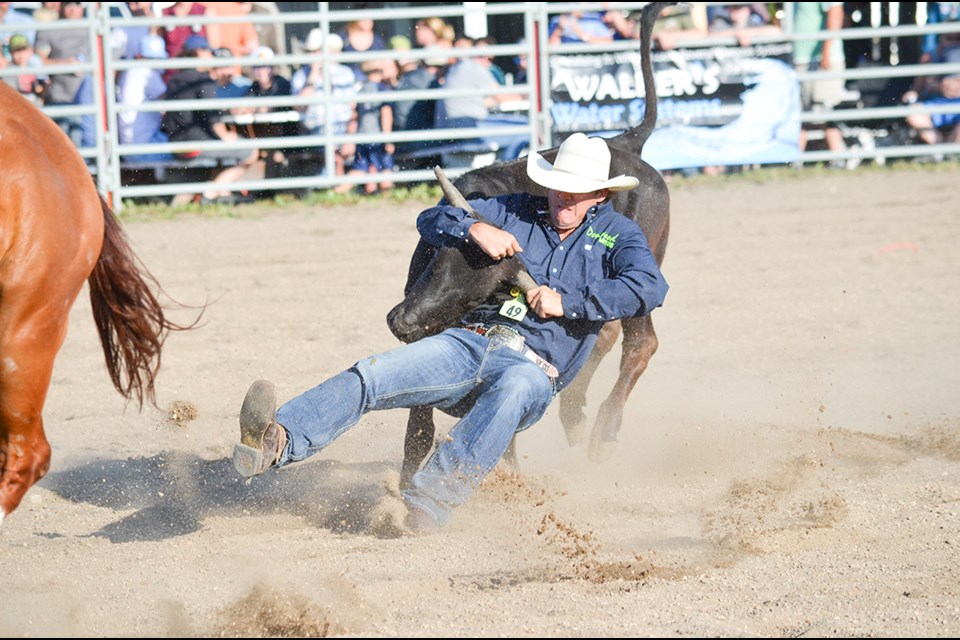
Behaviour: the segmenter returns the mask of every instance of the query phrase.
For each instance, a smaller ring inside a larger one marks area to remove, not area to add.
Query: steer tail
[[[623,139],[630,139],[632,149],[637,155],[641,153],[643,146],[656,127],[657,117],[657,94],[651,54],[652,48],[652,33],[656,21],[663,9],[678,4],[678,2],[650,2],[642,8],[641,13],[640,41],[642,57],[641,62],[641,68],[644,81],[644,90],[645,106],[643,118],[640,124],[624,134]]]
[[[93,313],[111,380],[116,389],[129,401],[135,397],[141,410],[145,399],[156,407],[154,383],[161,364],[161,351],[169,331],[190,329],[196,326],[200,317],[188,325],[178,325],[166,318],[164,311],[152,290],[163,291],[159,284],[134,253],[123,229],[105,200],[100,196],[104,220],[104,238],[100,255],[88,281]]]

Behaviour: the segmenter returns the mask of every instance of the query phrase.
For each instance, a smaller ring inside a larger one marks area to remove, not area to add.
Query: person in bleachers
[[[776,35],[782,34],[780,27],[772,22],[769,11],[764,3],[752,3],[748,4],[735,4],[724,7],[708,7],[708,15],[709,21],[708,30],[709,36],[734,36],[741,46],[749,46],[754,38],[759,36]]]
[[[162,99],[168,87],[163,79],[163,69],[144,66],[135,66],[121,72],[117,79],[117,100],[119,106],[138,106],[148,101],[154,101]],[[121,145],[163,143],[169,142],[169,137],[161,129],[162,112],[126,110],[121,108],[118,112],[118,140]],[[148,34],[142,37],[137,50],[136,59],[147,60],[163,60],[168,58],[164,40],[158,35]],[[124,155],[122,160],[128,162],[170,161],[173,157],[168,151],[149,154]]]
[[[239,65],[226,65],[212,68],[210,72],[217,84],[217,98],[238,98],[247,95],[252,84],[252,80],[243,75]],[[213,54],[215,58],[228,59],[235,57],[234,53],[226,47],[213,48]]]
[[[297,69],[291,79],[291,90],[294,95],[309,97],[324,94],[324,62],[319,58]],[[331,96],[338,98],[351,98],[356,95],[359,86],[357,78],[350,67],[332,59],[327,64],[330,75]],[[357,127],[354,100],[337,100],[329,103],[332,119],[332,134],[356,133]],[[307,135],[318,136],[325,134],[327,110],[326,101],[318,101],[297,108],[302,112],[301,132]],[[315,28],[310,31],[304,46],[307,52],[316,54],[323,52],[335,57],[342,51],[343,41],[337,34],[325,34],[321,28]],[[356,148],[352,143],[343,143],[334,152],[335,167],[334,171],[337,176],[345,175],[348,159],[352,159]],[[324,151],[319,148],[318,153],[322,156]]]
[[[205,25],[199,24],[193,26],[179,25],[160,28],[159,33],[165,40],[168,55],[172,58],[180,57],[184,44],[189,37],[199,35],[206,38],[207,34]],[[206,7],[201,2],[176,2],[162,10],[162,15],[173,17],[202,16],[206,15]],[[165,76],[167,82],[175,70],[170,70]]]
[[[907,104],[918,103],[929,106],[952,105],[960,105],[960,72],[941,76],[934,75],[918,78],[917,87],[905,93],[903,99]],[[906,120],[910,127],[915,131],[920,141],[926,144],[953,143],[960,142],[960,113],[916,113],[908,116]],[[960,32],[942,33],[928,61],[933,64],[943,64],[960,63]]]
[[[159,27],[138,25],[134,26],[113,27],[110,32],[110,44],[115,58],[126,59],[135,59],[139,56],[141,43],[145,36],[159,34]],[[154,17],[152,2],[126,2],[126,13],[133,18]]]
[[[38,32],[34,47],[46,67],[51,68],[61,65],[74,64],[91,60],[90,36],[89,29],[85,26],[56,30],[45,30]],[[44,95],[44,104],[48,106],[67,105],[92,104],[91,78],[89,73],[49,73],[50,78],[47,90]],[[95,145],[95,125],[93,116],[73,116],[58,117],[55,120],[77,147],[88,147]],[[62,2],[59,20],[82,20],[84,16],[84,7],[82,2]]]
[[[387,46],[384,40],[375,30],[374,20],[367,18],[352,21],[347,24],[345,30],[339,34],[344,43],[342,51],[346,53],[357,52],[370,52],[387,50]],[[346,66],[350,66],[358,80],[363,80],[362,62],[351,62]]]
[[[235,148],[226,148],[183,152],[175,153],[176,158],[190,160],[200,157],[216,160],[213,181],[217,186],[204,192],[202,202],[231,204],[251,201],[248,196],[232,193],[229,184],[243,178],[249,168],[258,158],[258,151]],[[172,142],[195,141],[211,141],[236,142],[240,136],[223,121],[225,111],[216,109],[206,110],[177,110],[172,103],[162,117],[162,128]],[[205,37],[196,35],[190,37],[183,43],[181,58],[197,58],[196,66],[177,70],[169,81],[165,101],[216,99],[217,83],[201,60],[213,58],[212,49]]]
[[[452,48],[455,37],[455,32],[453,27],[445,22],[442,18],[436,17],[421,19],[416,22],[414,29],[414,37],[417,47],[427,49],[434,47],[445,48]]]
[[[213,23],[206,25],[206,37],[215,51],[220,48],[225,48],[231,51],[234,57],[243,57],[248,56],[261,45],[259,35],[252,21],[234,22]],[[253,8],[253,2],[203,2],[207,15],[221,17],[231,18],[250,15]]]
[[[661,50],[671,50],[676,48],[678,41],[704,39],[708,33],[708,26],[706,6],[702,3],[681,3],[663,9],[658,17],[652,34],[654,48]]]
[[[253,81],[246,96],[260,98],[290,96],[292,92],[290,80],[278,73],[273,61],[275,54],[270,47],[260,46],[251,55],[259,61],[252,68]],[[282,137],[297,136],[299,123],[293,120],[281,122],[254,123],[255,136],[259,138]],[[265,175],[268,177],[281,175],[283,170],[288,164],[287,155],[291,149],[276,148],[262,150],[261,155],[266,161]],[[292,107],[284,106],[275,107],[260,106],[251,108],[253,113],[292,112]]]
[[[439,56],[435,58],[428,58],[420,62],[411,59],[402,65],[400,77],[395,88],[398,91],[409,91],[433,89],[442,87],[448,61],[447,56]],[[428,130],[434,127],[437,100],[432,99],[394,101],[394,131],[419,131]],[[433,141],[409,141],[397,143],[396,165],[401,169],[418,168],[418,163],[414,160],[408,167],[403,159],[406,155],[423,149],[432,145]]]
[[[5,56],[8,52],[8,41],[15,32],[25,36],[32,47],[35,45],[36,31],[25,27],[33,21],[31,16],[15,9],[12,2],[0,2],[0,25],[10,26],[17,25],[22,25],[22,28],[15,31],[0,31],[0,65],[3,65],[6,59]]]
[[[484,66],[485,66],[497,82],[502,86],[507,84],[506,74],[502,68],[494,62],[493,56],[489,55],[478,55],[477,60]],[[496,46],[497,42],[492,36],[488,36],[477,39],[473,44],[477,47],[481,47]]]
[[[15,33],[10,36],[7,48],[11,59],[7,60],[0,54],[0,69],[7,67],[21,68],[23,72],[18,75],[7,76],[0,79],[17,90],[24,97],[29,101],[38,106],[42,103],[48,77],[42,72],[43,64],[39,56],[35,54],[26,34]]]
[[[59,17],[59,13],[62,2],[48,2],[40,2],[38,7],[35,8],[32,14],[34,20],[41,22],[45,22],[55,20]]]
[[[448,97],[438,101],[435,122],[437,128],[475,127],[482,125],[501,102],[522,99],[518,94],[492,94],[483,96]],[[446,72],[444,83],[445,89],[499,89],[501,86],[488,68],[475,56],[466,56],[458,59]]]
[[[380,101],[365,101],[357,103],[358,133],[363,134],[391,133],[394,129],[393,106],[388,96],[392,88],[384,79],[382,61],[364,61],[361,68],[365,78],[360,90],[361,94],[384,94]],[[368,174],[377,177],[361,186],[366,194],[376,193],[378,189],[382,194],[387,192],[394,186],[390,175],[394,169],[394,159],[395,147],[394,143],[372,143],[358,143],[353,164],[347,175],[359,175]],[[347,183],[336,188],[336,192],[345,192],[353,188],[352,184]]]
[[[842,40],[837,36],[824,39],[796,40],[794,44],[793,62],[798,72],[835,72],[845,70],[845,57]],[[819,2],[815,3],[793,3],[794,34],[812,34],[823,31],[839,32],[843,27],[845,16],[842,2]],[[801,98],[804,111],[832,111],[842,100],[846,82],[842,77],[802,81],[801,86]],[[840,153],[846,149],[842,134],[834,121],[823,124],[803,123],[799,143],[801,153],[806,148],[809,130],[823,126],[825,143],[831,152]],[[841,168],[846,165],[845,161],[835,159],[830,166]]]
[[[594,11],[575,11],[553,16],[550,21],[548,28],[548,42],[552,45],[557,45],[563,43],[604,43],[613,42],[615,31],[603,19],[602,12]]]

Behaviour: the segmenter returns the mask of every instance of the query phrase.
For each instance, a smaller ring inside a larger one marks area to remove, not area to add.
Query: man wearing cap
[[[216,159],[218,163],[213,180],[214,186],[203,193],[203,203],[215,202],[226,204],[252,201],[249,196],[233,193],[228,184],[241,180],[258,157],[257,149],[248,150],[228,147],[175,153],[179,159],[188,160],[198,157]],[[193,35],[186,39],[180,58],[197,58],[196,67],[179,69],[169,81],[164,99],[173,103],[180,100],[201,100],[217,98],[217,83],[212,76],[209,68],[201,59],[210,60],[213,56],[211,46],[203,35]],[[162,128],[172,142],[205,141],[237,142],[239,135],[235,130],[228,127],[224,119],[227,111],[219,109],[197,110],[178,110],[172,103],[162,117]]]
[[[21,95],[33,103],[38,105],[42,103],[42,97],[46,87],[47,76],[42,74],[43,63],[39,56],[34,53],[29,40],[25,34],[15,33],[10,36],[8,47],[10,55],[10,66],[23,69],[21,74],[13,76],[5,76],[2,80],[19,91]],[[5,67],[4,63],[0,61],[0,68]]]
[[[520,193],[469,202],[489,224],[475,220],[463,209],[443,203],[421,212],[416,224],[423,238],[431,244],[453,246],[472,242],[494,260],[517,255],[539,285],[502,304],[482,305],[465,315],[460,326],[368,358],[278,407],[274,386],[258,379],[248,390],[239,414],[241,438],[234,451],[234,467],[245,478],[307,458],[324,448],[371,410],[420,406],[467,409],[445,440],[441,442],[402,494],[407,511],[403,528],[416,533],[446,525],[455,507],[464,503],[502,457],[515,433],[539,421],[557,392],[571,382],[588,358],[603,324],[613,319],[647,314],[662,304],[668,288],[640,226],[613,210],[608,194],[637,187],[637,178],[623,175],[610,178],[610,153],[605,140],[575,133],[562,143],[553,166],[534,151],[528,155],[527,172],[531,180],[549,190],[547,198]]]
[[[217,84],[216,94],[218,98],[238,98],[246,96],[252,84],[252,80],[243,74],[240,65],[226,65],[211,68],[210,73]],[[236,56],[229,48],[223,47],[213,48],[213,57],[223,59],[230,59]]]
[[[0,31],[0,64],[0,68],[5,67],[5,55],[7,51],[9,39],[15,33],[19,33],[26,36],[32,48],[37,33],[33,30],[27,28],[34,20],[31,16],[18,10],[13,7],[11,2],[0,2],[0,25],[11,27],[15,25],[22,25],[17,32],[5,31]]]

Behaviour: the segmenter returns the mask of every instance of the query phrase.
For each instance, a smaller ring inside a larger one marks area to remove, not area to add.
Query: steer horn
[[[440,166],[435,166],[434,171],[443,192],[447,200],[452,205],[467,211],[469,215],[479,221],[499,228],[499,226],[488,221],[471,206],[457,188],[448,179]],[[522,265],[516,276],[516,284],[525,292],[538,287],[539,286],[526,269]]]

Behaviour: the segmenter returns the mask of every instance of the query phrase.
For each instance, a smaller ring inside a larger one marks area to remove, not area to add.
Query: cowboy
[[[371,410],[420,406],[460,409],[461,418],[401,494],[407,510],[401,527],[410,533],[439,529],[449,521],[455,507],[464,503],[501,458],[515,433],[539,421],[556,394],[574,378],[589,356],[602,325],[612,319],[647,314],[662,304],[668,288],[640,226],[614,210],[608,199],[611,192],[634,189],[639,183],[636,177],[621,175],[609,178],[611,154],[604,139],[575,133],[562,142],[553,165],[536,152],[529,153],[526,170],[532,181],[548,189],[547,198],[521,193],[468,201],[486,222],[479,222],[465,210],[443,202],[420,213],[416,226],[427,243],[454,246],[471,242],[496,261],[516,254],[539,285],[504,302],[480,306],[467,314],[460,326],[363,360],[278,407],[274,385],[264,379],[254,382],[246,394],[239,416],[241,438],[234,451],[234,467],[246,478],[307,458],[324,448]]]

